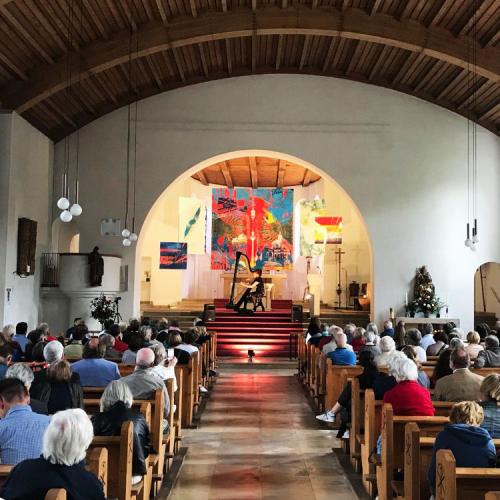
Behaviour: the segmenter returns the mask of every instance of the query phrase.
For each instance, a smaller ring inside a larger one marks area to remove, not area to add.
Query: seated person
[[[420,345],[422,340],[422,336],[420,332],[417,328],[409,328],[406,333],[407,337],[407,341],[408,345],[411,345],[415,347],[417,354],[417,358],[421,363],[427,361],[427,357],[426,352]]]
[[[336,334],[343,333],[343,329],[337,326],[333,325],[328,328],[328,336],[324,336],[322,335],[318,337],[313,336],[309,339],[309,343],[316,345],[320,348],[325,355],[335,350],[337,346],[336,341]],[[320,342],[315,343],[316,338]],[[325,341],[323,344],[323,339]]]
[[[253,288],[247,288],[237,303],[233,308],[238,311],[241,309],[241,305],[243,304],[243,309],[247,309],[247,305],[249,300],[253,298],[254,302],[254,306],[253,310],[256,311],[255,297],[260,296],[265,296],[265,291],[264,282],[262,278],[262,269],[258,269],[253,271],[254,278],[250,286],[255,285]],[[262,311],[264,308],[262,305]]]
[[[150,435],[148,425],[144,417],[140,412],[132,408],[133,396],[127,384],[121,380],[111,381],[104,391],[100,401],[100,413],[92,417],[94,435],[99,436],[119,436],[121,431],[121,427],[123,423],[129,421],[133,422],[133,433],[132,484],[138,483],[147,472],[147,465],[146,460],[151,451]]]
[[[483,420],[483,410],[477,402],[464,401],[454,404],[450,414],[450,423],[436,436],[431,463],[428,472],[428,478],[433,495],[435,491],[436,481],[436,452],[441,449],[448,449],[452,451],[457,467],[495,467],[496,449],[488,431],[480,427]]]
[[[381,354],[381,350],[376,344],[377,335],[374,330],[373,325],[370,329],[366,329],[363,335],[364,341],[364,345],[359,349],[359,353],[366,351],[371,351],[376,359]]]
[[[439,356],[448,346],[448,336],[442,331],[436,331],[433,336],[434,342],[426,348],[426,356]]]
[[[483,410],[484,418],[481,426],[489,432],[490,436],[494,439],[500,438],[500,374],[495,373],[485,377],[480,387],[481,397],[482,400],[480,404]]]
[[[319,316],[312,316],[310,319],[308,327],[306,333],[306,342],[309,343],[312,338],[321,338],[322,335],[321,324]]]
[[[174,357],[170,359],[167,358],[167,352],[162,343],[156,343],[151,346],[151,349],[154,353],[155,357],[153,370],[162,380],[173,379],[173,388],[174,392],[177,391],[177,382],[175,372],[175,367],[177,363],[177,358]]]
[[[182,338],[180,334],[176,331],[172,331],[168,334],[165,347],[174,349],[174,355],[177,359],[178,363],[182,365],[188,364],[191,356],[187,351],[179,348],[180,344],[182,344]]]
[[[27,364],[23,363],[15,363],[9,367],[6,373],[5,378],[11,378],[19,380],[23,383],[29,393],[32,384],[34,379],[34,375],[32,371]],[[29,404],[33,412],[45,415],[47,415],[48,411],[47,404],[37,400],[34,398],[30,398]]]
[[[468,344],[465,348],[472,362],[476,359],[478,355],[484,348],[480,343],[481,339],[478,333],[474,331],[470,331],[467,335],[467,340]]]
[[[136,367],[134,373],[120,379],[128,385],[133,395],[134,399],[150,399],[154,396],[154,392],[158,389],[162,389],[164,394],[164,418],[168,417],[170,410],[170,402],[164,381],[153,371],[155,357],[154,352],[149,348],[143,348],[138,351],[136,359]],[[168,422],[164,420],[164,433],[168,432]]]
[[[423,334],[422,338],[420,342],[420,347],[426,352],[427,352],[427,348],[435,343],[433,325],[430,323],[428,323],[423,325]]]
[[[358,353],[365,343],[364,335],[365,331],[365,329],[361,327],[357,327],[354,332],[351,344],[353,348],[354,352]]]
[[[88,328],[84,325],[78,325],[75,329],[71,340],[69,344],[64,349],[64,356],[67,358],[81,358],[83,353],[83,347],[82,343],[84,339],[88,333]]]
[[[122,358],[122,363],[129,365],[135,365],[136,355],[138,351],[142,348],[144,344],[144,340],[142,335],[138,332],[130,332],[128,336],[128,349],[123,353]]]
[[[387,335],[381,338],[379,345],[380,351],[381,349],[381,354],[375,358],[377,366],[384,366],[387,364],[387,360],[391,353],[396,350],[396,345],[394,340],[392,336]]]
[[[414,362],[417,367],[418,371],[418,382],[423,388],[430,389],[430,380],[428,376],[422,368],[420,363],[417,358],[417,354],[416,350],[414,346],[406,345],[408,346],[403,347],[402,351],[410,360]]]
[[[189,353],[190,355],[194,353],[200,351],[196,344],[200,335],[193,328],[184,335],[184,339],[182,343],[177,346],[177,348],[185,351]]]
[[[340,412],[341,418],[341,425],[337,434],[337,438],[348,437],[347,425],[351,420],[351,399],[352,395],[350,382],[348,383],[340,395],[337,402],[332,409],[315,417],[319,420],[330,423],[335,421],[335,415]],[[359,382],[359,386],[361,390],[372,388],[373,382],[379,374],[378,369],[373,357],[373,353],[367,351],[359,355],[359,365],[363,367],[363,373],[357,376]]]
[[[26,322],[19,322],[16,326],[16,332],[12,339],[14,341],[18,343],[20,347],[21,353],[25,354],[27,345],[29,341],[27,337],[28,326]]]
[[[25,386],[20,380],[13,378],[6,378],[0,381],[0,460],[2,464],[15,465],[23,460],[39,457],[42,450],[42,443],[43,435],[50,421],[48,416],[34,413],[29,405],[30,400],[28,391]]]
[[[356,365],[356,355],[353,351],[346,348],[347,344],[347,336],[343,333],[339,333],[336,337],[336,342],[337,346],[335,350],[328,353],[327,356],[332,362],[334,365],[351,366]]]
[[[105,353],[105,349],[104,345],[100,343],[100,339],[93,339],[84,346],[82,360],[75,362],[71,365],[72,371],[80,376],[80,384],[85,387],[106,387],[108,383],[114,380],[118,380],[120,376],[118,365],[114,362],[103,359]],[[108,335],[104,334],[101,338]]]
[[[492,335],[488,335],[485,339],[485,349],[479,352],[475,361],[474,366],[476,368],[496,367],[500,367],[500,352],[499,341],[498,337]]]
[[[0,346],[0,379],[4,378],[9,366],[12,361],[13,353],[13,349],[11,344],[7,343]]]
[[[107,333],[100,335],[98,341],[99,345],[103,346],[104,350],[104,359],[116,360],[116,362],[121,362],[122,352],[117,351],[115,348],[115,344],[116,340],[111,334]]]
[[[405,359],[396,359],[392,368],[392,372],[398,384],[383,395],[383,403],[391,403],[394,415],[407,416],[417,415],[420,416],[434,416],[435,410],[430,395],[429,390],[424,388],[418,384],[418,371],[415,363],[405,357]]]
[[[74,408],[83,408],[83,393],[82,386],[78,383],[73,381],[71,367],[67,361],[63,360],[50,364],[47,370],[45,380],[42,382],[32,386],[31,390],[32,396],[42,402],[47,404],[49,414],[53,414],[59,411]]]
[[[384,322],[384,329],[381,333],[380,335],[381,339],[387,336],[394,338],[394,330],[392,321],[388,320],[387,320],[385,321]]]
[[[451,351],[450,364],[453,371],[451,375],[445,376],[436,381],[433,398],[437,401],[478,401],[480,398],[480,387],[484,378],[469,371],[470,361],[469,354],[463,349],[456,349]]]
[[[85,465],[86,452],[93,439],[92,425],[88,416],[80,409],[73,409],[60,412],[53,416],[43,438],[43,448],[42,455],[37,458],[23,461],[12,470],[0,492],[0,497],[9,500],[43,499],[48,491],[53,488],[64,488],[68,495],[68,499],[79,500],[105,500],[102,484],[94,474],[86,470]]]
[[[115,339],[114,345],[114,349],[121,355],[128,349],[128,345],[122,340],[122,332],[119,324],[114,324],[110,326],[108,333]]]
[[[431,387],[435,387],[437,380],[453,373],[450,363],[451,354],[452,350],[447,347],[440,353],[431,378]]]
[[[311,337],[309,340],[309,343],[316,346],[316,347],[321,348],[330,340],[331,340],[331,337],[329,333],[329,328],[327,324],[321,324],[320,328],[322,333],[318,336]]]
[[[401,351],[394,351],[387,357],[387,366],[388,370],[387,373],[379,372],[372,384],[374,395],[376,400],[382,400],[385,393],[394,388],[397,384],[395,373],[397,367],[400,360],[407,358]]]

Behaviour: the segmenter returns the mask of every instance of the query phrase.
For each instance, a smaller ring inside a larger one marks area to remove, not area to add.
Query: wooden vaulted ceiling
[[[213,184],[231,187],[249,187],[253,188],[264,187],[285,187],[301,185],[305,187],[322,178],[303,166],[289,162],[285,160],[265,157],[243,157],[232,159],[211,165],[201,170],[191,177],[205,185]]]
[[[199,82],[241,75],[269,73],[301,73],[345,78],[390,88],[421,98],[467,116],[497,134],[500,130],[500,0],[0,0],[0,107],[15,110],[56,141],[98,117],[139,98]],[[476,54],[476,65],[470,65],[472,51]],[[134,49],[129,70],[129,54],[131,45]],[[73,84],[68,90],[68,74]],[[67,36],[71,18],[73,28]]]

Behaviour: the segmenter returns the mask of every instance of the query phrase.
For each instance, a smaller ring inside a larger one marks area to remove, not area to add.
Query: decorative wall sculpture
[[[212,240],[211,263],[212,269],[232,270],[237,250],[249,256],[252,266],[267,270],[291,269],[293,261],[293,189],[243,189],[215,188],[212,192]]]
[[[179,197],[179,242],[187,242],[189,254],[204,254],[206,251],[206,206],[203,200],[195,198]]]
[[[187,243],[181,242],[160,242],[160,263],[159,265],[160,269],[187,269]]]
[[[300,239],[300,254],[307,257],[323,255],[324,251],[324,231],[321,226],[317,223],[315,219],[325,215],[325,199],[315,199],[313,200],[302,200],[300,203],[300,226],[301,230]]]

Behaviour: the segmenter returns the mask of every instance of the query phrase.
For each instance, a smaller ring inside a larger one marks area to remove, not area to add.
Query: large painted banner
[[[195,254],[205,254],[206,224],[206,206],[203,200],[195,198],[179,197],[179,242],[186,242],[188,245],[188,251],[190,255]]]
[[[324,242],[327,244],[334,244],[338,245],[342,244],[342,217],[338,216],[322,216],[315,218],[315,222],[320,225],[323,229],[325,234],[324,237]]]
[[[293,189],[249,189],[239,188],[231,189],[226,188],[214,188],[212,192],[212,236],[211,265],[212,269],[232,270],[234,264],[237,250],[243,252],[250,258],[252,267],[268,270],[291,269],[293,262]]]
[[[159,269],[187,269],[187,243],[177,242],[160,242],[160,258]]]
[[[324,244],[325,232],[321,225],[316,222],[316,219],[325,215],[325,199],[315,199],[313,200],[302,200],[300,203],[300,252],[302,256],[309,257],[323,255],[324,251]]]

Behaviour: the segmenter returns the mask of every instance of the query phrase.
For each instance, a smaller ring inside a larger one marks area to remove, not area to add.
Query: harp
[[[226,304],[226,308],[234,308],[235,300],[235,289],[238,277],[243,275],[247,275],[247,273],[250,278],[250,274],[255,271],[251,266],[250,261],[247,255],[241,252],[236,252],[236,258],[235,262],[232,282],[230,295],[228,303]]]

